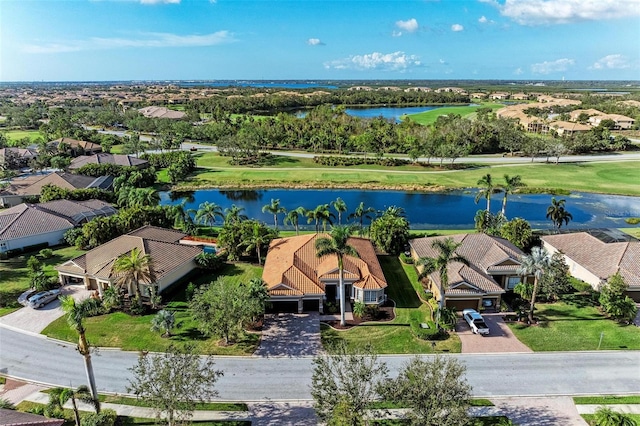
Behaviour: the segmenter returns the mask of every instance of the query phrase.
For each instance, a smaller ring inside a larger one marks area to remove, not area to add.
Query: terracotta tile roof
[[[146,117],[159,118],[177,119],[181,119],[185,117],[186,113],[179,111],[172,110],[165,107],[152,106],[148,106],[137,110]]]
[[[604,281],[617,272],[621,274],[629,286],[640,286],[640,242],[636,241],[618,242],[612,242],[606,243],[586,232],[574,233],[544,236],[540,238]]]
[[[100,153],[89,156],[79,156],[73,159],[69,167],[70,170],[74,170],[82,167],[88,164],[114,164],[122,166],[134,166],[141,167],[148,164],[148,161],[138,158],[132,156],[116,154]]]
[[[36,426],[40,425],[55,426],[60,426],[64,424],[65,420],[63,419],[51,419],[40,415],[13,410],[5,409],[0,409],[0,426]]]
[[[90,218],[96,216],[108,216],[116,213],[115,209],[108,204],[98,200],[92,200],[81,202],[66,200],[56,200],[51,202],[36,204],[27,204],[23,203],[8,209],[0,211],[0,239],[8,240],[73,228],[84,218]]]
[[[170,241],[175,239],[177,234],[185,235],[172,230],[154,227],[144,227],[114,239],[56,267],[59,272],[65,272],[77,274],[86,274],[100,279],[109,280],[114,277],[113,265],[118,257],[137,248],[144,254],[148,254],[152,260],[152,271],[158,281],[185,263],[190,261],[203,251],[200,247],[185,245]]]
[[[464,257],[470,262],[469,266],[458,263],[451,264],[448,268],[449,289],[446,294],[456,294],[451,292],[457,286],[467,282],[485,293],[503,293],[504,289],[492,278],[490,274],[505,273],[515,273],[520,264],[520,260],[523,252],[507,240],[480,233],[475,234],[459,234],[446,237],[427,237],[410,240],[409,244],[418,257],[426,257],[435,258],[440,254],[432,245],[434,241],[451,238],[457,243],[462,243],[455,253]],[[428,277],[436,284],[440,284],[439,273],[435,272]]]
[[[63,137],[50,142],[56,146],[59,146],[59,144],[64,143],[68,145],[72,148],[76,148],[79,147],[86,151],[92,151],[94,152],[103,150],[99,144],[82,140],[78,140],[66,137]]]
[[[319,238],[328,236],[323,234],[309,234],[295,237],[277,239],[272,241],[265,262],[263,277],[272,296],[281,295],[319,295],[324,294],[324,280],[336,281],[339,277],[337,258],[333,256],[324,256],[319,259],[316,255],[315,242]],[[387,283],[370,240],[352,237],[348,240],[348,244],[354,247],[359,254],[359,258],[348,256],[344,258],[344,276],[345,280],[353,281],[355,287],[366,289],[380,289],[385,288]]]
[[[13,179],[10,184],[2,193],[19,195],[23,196],[38,195],[42,192],[42,188],[46,185],[54,185],[58,187],[70,190],[98,187],[104,189],[110,187],[113,177],[104,177],[98,178],[87,176],[63,172],[55,172],[44,175],[39,175],[23,178]]]

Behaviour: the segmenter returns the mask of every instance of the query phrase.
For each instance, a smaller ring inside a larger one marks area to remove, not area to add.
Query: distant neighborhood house
[[[20,169],[29,165],[30,160],[37,158],[38,155],[37,150],[28,148],[8,147],[0,148],[0,165],[9,169]]]
[[[461,243],[455,253],[466,258],[470,262],[469,266],[459,263],[451,263],[447,270],[448,276],[448,288],[445,292],[445,307],[455,307],[460,313],[463,309],[470,308],[478,310],[485,309],[496,309],[500,307],[501,297],[506,291],[511,290],[524,279],[517,273],[523,252],[507,240],[479,233],[477,234],[460,234],[449,236],[457,243]],[[426,237],[409,240],[411,255],[416,261],[421,258],[435,258],[440,254],[433,246],[434,241],[443,239],[446,237]],[[427,282],[428,289],[438,301],[442,296],[439,292],[440,276],[437,271],[428,275]],[[422,266],[417,268],[422,271]]]
[[[58,148],[62,145],[66,145],[73,151],[75,155],[91,155],[96,154],[102,152],[102,148],[101,145],[95,143],[66,137],[60,138],[49,142],[57,148]]]
[[[128,254],[135,248],[139,249],[143,255],[149,255],[152,261],[151,271],[154,278],[154,284],[160,293],[196,268],[195,257],[203,251],[200,246],[186,245],[178,242],[187,235],[177,231],[151,226],[145,226],[126,234],[118,237],[56,267],[61,285],[83,283],[87,289],[97,290],[101,296],[103,291],[115,282],[117,275],[113,268],[116,261],[120,256]],[[149,296],[148,286],[142,288],[143,295]]]
[[[39,204],[22,204],[0,211],[0,253],[5,255],[23,250],[32,246],[51,246],[61,244],[65,232],[98,216],[109,216],[117,213],[116,209],[107,203],[99,200],[77,201],[63,200],[57,200]]]
[[[563,254],[571,275],[591,285],[594,289],[598,289],[611,276],[619,272],[629,286],[628,295],[636,301],[640,303],[640,241],[628,235],[624,235],[614,230],[595,230],[587,232],[578,232],[563,234],[542,236],[543,246],[551,253],[559,252]]]
[[[148,161],[133,156],[107,153],[100,153],[89,156],[80,156],[73,159],[69,167],[69,170],[76,170],[88,164],[113,164],[121,166],[137,167],[141,169],[149,166]]]
[[[264,266],[263,279],[267,286],[271,302],[276,310],[295,312],[312,311],[324,312],[325,302],[339,302],[339,274],[337,257],[333,254],[317,258],[315,244],[318,238],[328,236],[323,234],[311,234],[285,238],[276,239],[271,242]],[[384,291],[387,283],[371,242],[367,239],[352,237],[347,242],[356,249],[359,257],[345,256],[343,272],[346,298],[368,304],[382,304],[385,299]]]
[[[64,189],[71,190],[93,188],[108,190],[112,188],[113,178],[112,176],[93,177],[62,172],[52,172],[54,173],[34,175],[24,177],[20,177],[12,179],[7,187],[0,190],[0,206],[5,207],[11,207],[19,204],[23,202],[25,197],[36,196],[40,195],[43,187],[47,185],[53,185]]]
[[[138,112],[144,116],[150,118],[155,118],[178,119],[182,119],[186,117],[186,113],[182,111],[177,111],[169,109],[165,107],[151,106],[138,109]]]

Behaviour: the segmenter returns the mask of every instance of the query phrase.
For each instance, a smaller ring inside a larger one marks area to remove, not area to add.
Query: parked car
[[[29,299],[29,306],[34,309],[43,307],[47,304],[56,299],[57,299],[60,294],[60,289],[54,289],[47,291],[42,291],[36,294]]]
[[[476,310],[472,309],[463,309],[463,317],[469,325],[471,329],[474,334],[487,335],[490,333],[489,329],[485,322],[483,318]]]
[[[22,293],[18,298],[18,303],[24,306],[28,306],[29,304],[29,299],[30,299],[38,293],[38,291],[32,288]]]

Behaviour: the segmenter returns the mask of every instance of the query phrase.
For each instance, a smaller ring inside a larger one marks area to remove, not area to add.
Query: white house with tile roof
[[[31,246],[46,245],[51,246],[61,244],[65,232],[97,216],[109,216],[114,214],[118,211],[109,204],[99,200],[78,201],[62,200],[58,200],[45,203],[35,204],[21,204],[5,210],[0,210],[0,255],[22,250]]]
[[[333,254],[317,258],[315,244],[318,238],[328,237],[324,234],[309,234],[294,237],[275,239],[271,243],[266,257],[262,279],[267,285],[271,303],[275,305],[276,309],[301,312],[306,311],[323,311],[324,302],[339,301],[339,274],[337,257]],[[356,249],[359,257],[345,256],[343,260],[343,276],[345,287],[345,294],[349,299],[367,304],[381,304],[385,301],[384,289],[388,286],[370,239],[351,237],[347,243]]]
[[[455,242],[460,244],[455,253],[469,260],[469,266],[459,263],[451,263],[447,269],[448,277],[448,287],[445,291],[445,305],[449,307],[455,307],[459,312],[466,308],[480,309],[499,309],[501,297],[505,292],[513,289],[523,278],[517,274],[517,270],[521,264],[522,251],[507,240],[480,233],[475,234],[459,234],[446,237],[427,237],[409,240],[411,255],[416,261],[421,258],[436,258],[439,254],[438,250],[432,246],[434,241],[450,238]],[[441,298],[439,291],[440,277],[437,271],[428,276],[426,284],[437,300]]]
[[[118,237],[56,267],[61,285],[82,282],[87,289],[97,290],[102,295],[103,290],[112,285],[118,277],[112,268],[119,257],[130,252],[135,248],[139,249],[143,255],[148,255],[151,259],[151,272],[155,280],[152,284],[157,286],[158,292],[162,292],[197,267],[194,258],[203,251],[201,247],[181,244],[178,242],[187,235],[174,230],[151,226],[145,226],[126,234]],[[142,287],[142,295],[148,295],[148,285]]]

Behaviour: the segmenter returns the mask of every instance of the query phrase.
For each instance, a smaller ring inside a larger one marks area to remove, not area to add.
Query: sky
[[[640,0],[259,0],[0,0],[0,81],[225,80],[290,80],[447,79],[556,80],[640,80]]]

